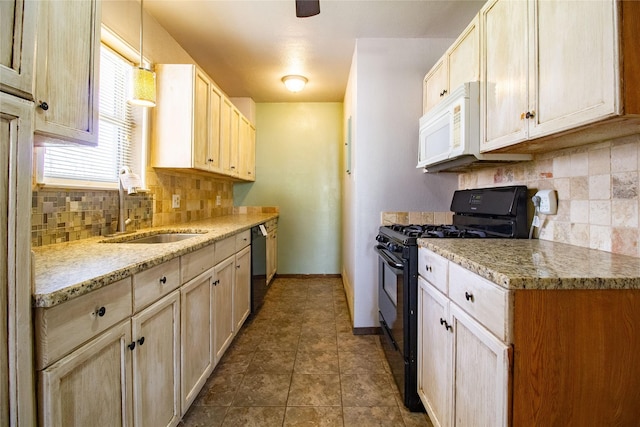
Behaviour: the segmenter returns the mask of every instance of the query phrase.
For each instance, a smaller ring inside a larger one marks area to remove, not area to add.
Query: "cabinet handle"
[[[100,317],[103,317],[106,313],[106,308],[103,306],[96,310],[95,314]]]
[[[432,272],[432,267],[430,266],[425,266],[425,270],[429,272]]]
[[[127,347],[132,351],[133,351],[136,345],[135,341],[133,342],[131,342]]]
[[[445,326],[446,331],[447,330],[451,330],[452,328],[445,319],[441,318],[440,319],[440,324]]]
[[[529,112],[521,113],[521,120],[527,119],[531,119],[535,117],[535,111],[530,111],[532,112],[527,111]]]
[[[446,93],[447,95],[447,90],[445,89],[438,95],[441,97],[443,97]]]
[[[44,111],[46,111],[50,108],[49,107],[47,102],[42,102],[37,106],[40,108]]]
[[[160,283],[162,284],[166,284],[167,280],[166,276],[162,276],[159,280]]]
[[[235,169],[237,167],[233,166],[230,166],[231,169]]]
[[[472,293],[469,293],[465,291],[465,299],[468,301],[474,302],[474,297]]]
[[[144,344],[145,340],[144,336],[143,338],[142,336],[139,340],[138,338],[138,345],[142,346]]]
[[[214,287],[215,285],[216,287],[219,283],[220,281],[219,279],[213,282]]]
[[[242,267],[239,265],[237,265],[236,268],[239,269]]]
[[[213,162],[214,160],[210,158],[206,160],[209,162]]]

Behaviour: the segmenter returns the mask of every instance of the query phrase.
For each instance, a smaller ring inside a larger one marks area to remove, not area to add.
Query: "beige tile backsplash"
[[[640,175],[639,168],[640,134],[615,140],[537,155],[532,162],[515,163],[501,167],[483,169],[459,175],[459,188],[490,187],[506,185],[527,185],[532,195],[539,189],[555,189],[558,196],[558,215],[540,215],[543,225],[539,234],[540,239],[565,243],[617,253],[640,257],[639,238],[639,210],[640,206],[639,189]]]

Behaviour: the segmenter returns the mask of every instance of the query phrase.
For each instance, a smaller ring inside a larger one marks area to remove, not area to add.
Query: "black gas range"
[[[452,224],[422,224],[402,225],[398,224],[381,226],[377,235],[375,249],[379,257],[378,292],[379,317],[381,328],[386,339],[382,340],[384,351],[405,404],[411,411],[419,411],[423,410],[417,391],[417,298],[418,294],[417,239],[422,238],[526,238],[528,225],[527,204],[527,186],[508,186],[503,187],[454,191],[450,210],[454,212]]]

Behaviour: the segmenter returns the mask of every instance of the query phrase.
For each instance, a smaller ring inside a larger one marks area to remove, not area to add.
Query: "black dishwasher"
[[[251,228],[251,313],[255,314],[263,304],[267,289],[266,254],[266,229],[263,225]]]

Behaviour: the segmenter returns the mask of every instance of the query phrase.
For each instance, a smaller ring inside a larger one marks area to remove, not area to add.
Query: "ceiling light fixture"
[[[132,98],[129,103],[136,105],[150,107],[154,107],[156,104],[156,76],[154,72],[149,69],[144,67],[143,52],[143,0],[140,0],[140,63],[138,67],[134,67],[132,79],[133,85]]]
[[[292,92],[300,92],[305,86],[308,81],[308,79],[303,76],[297,75],[287,75],[282,78],[282,81],[288,90]]]

